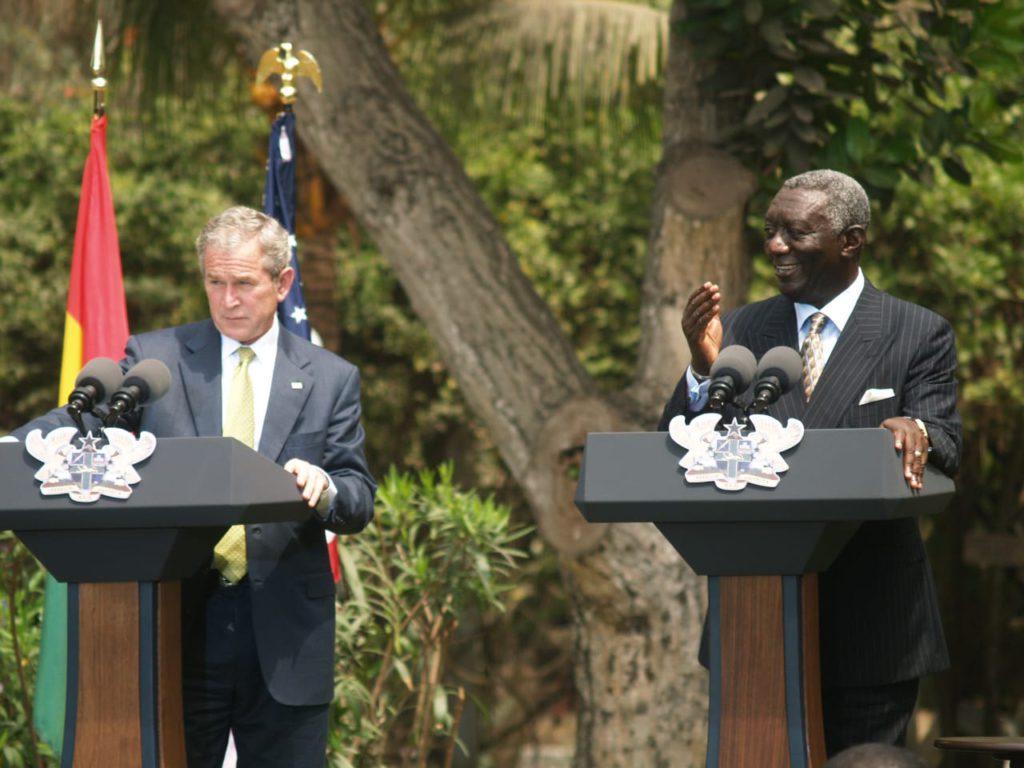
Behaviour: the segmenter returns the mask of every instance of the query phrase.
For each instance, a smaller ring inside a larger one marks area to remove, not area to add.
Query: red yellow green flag
[[[128,324],[123,285],[119,244],[107,167],[106,146],[107,116],[93,117],[90,152],[86,162],[80,199],[68,296],[60,385],[60,402],[65,403],[74,386],[75,377],[86,362],[98,356],[121,359],[128,336]]]
[[[107,167],[106,144],[107,117],[93,116],[90,149],[83,175],[69,285],[60,380],[59,403],[65,403],[74,386],[75,378],[85,363],[98,355],[120,360],[129,335],[118,237]],[[64,729],[67,653],[67,595],[65,585],[47,576],[44,616],[33,720],[40,735],[60,756]]]

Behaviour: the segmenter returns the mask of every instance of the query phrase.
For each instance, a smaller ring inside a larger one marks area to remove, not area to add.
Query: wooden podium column
[[[62,768],[106,768],[110,766],[139,766],[143,768],[185,768],[181,686],[180,623],[180,584],[176,582],[157,584],[150,582],[69,583],[68,588],[68,676]]]
[[[709,578],[709,657],[711,669],[709,720],[708,768],[820,768],[826,760],[821,714],[817,593],[817,575],[796,576],[714,576]]]

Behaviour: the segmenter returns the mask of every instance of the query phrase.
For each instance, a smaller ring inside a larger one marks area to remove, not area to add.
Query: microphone
[[[724,405],[733,401],[735,397],[748,388],[754,375],[756,367],[756,359],[750,350],[740,345],[731,345],[722,350],[711,367],[708,406],[712,411],[720,411]]]
[[[75,381],[75,387],[69,397],[66,409],[68,413],[75,422],[81,432],[85,432],[82,420],[82,413],[90,413],[120,386],[123,377],[121,369],[117,362],[107,357],[95,357],[82,368]]]
[[[170,387],[171,379],[170,371],[162,361],[155,359],[145,359],[133,366],[125,375],[120,387],[110,397],[110,408],[103,421],[105,427],[111,426],[122,416],[144,405],[154,402],[164,395]]]
[[[757,378],[754,388],[754,398],[747,412],[760,413],[792,388],[801,377],[803,364],[801,356],[795,349],[784,346],[777,346],[766,352],[758,365],[756,374]]]

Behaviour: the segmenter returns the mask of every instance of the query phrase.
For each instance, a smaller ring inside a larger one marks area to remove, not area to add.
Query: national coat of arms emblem
[[[685,478],[690,483],[714,482],[717,488],[728,491],[741,491],[749,483],[774,489],[780,482],[779,474],[789,468],[781,453],[797,445],[803,437],[804,429],[803,423],[795,419],[788,420],[785,428],[778,420],[763,414],[752,414],[748,417],[750,424],[741,424],[735,418],[720,431],[716,429],[722,415],[717,413],[707,413],[695,417],[688,424],[684,416],[675,416],[668,425],[671,439],[688,450],[678,464],[686,469]]]
[[[106,442],[100,437],[94,437],[91,431],[82,437],[75,427],[63,427],[51,431],[44,438],[41,430],[35,429],[26,436],[25,445],[30,455],[43,464],[33,477],[41,482],[40,491],[42,495],[57,495],[68,494],[73,501],[85,503],[96,502],[101,495],[126,500],[132,493],[131,485],[138,483],[141,478],[133,465],[149,457],[155,451],[156,439],[152,433],[143,432],[137,439],[131,432],[117,428],[108,428],[103,431]]]

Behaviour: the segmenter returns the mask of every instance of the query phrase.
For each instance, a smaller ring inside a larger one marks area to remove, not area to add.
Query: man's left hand
[[[912,489],[919,490],[923,488],[924,469],[928,460],[929,440],[913,419],[906,417],[894,417],[885,420],[880,426],[891,431],[894,436],[894,446],[897,451],[902,451],[904,475],[908,484]]]
[[[284,469],[295,475],[297,486],[301,489],[303,498],[311,508],[315,508],[320,500],[321,496],[326,492],[329,486],[326,476],[320,469],[309,463],[300,459],[292,458],[284,465]]]

